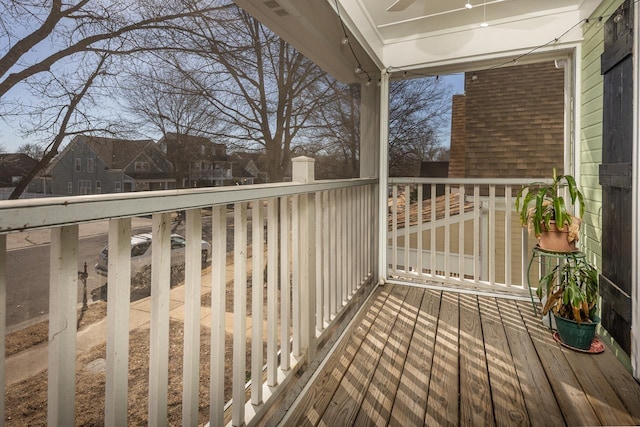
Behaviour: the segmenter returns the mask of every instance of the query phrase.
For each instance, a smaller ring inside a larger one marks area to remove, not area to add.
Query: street
[[[24,235],[17,233],[8,237],[9,247],[7,254],[7,307],[6,320],[9,330],[19,329],[34,321],[46,318],[49,311],[49,273],[50,257],[49,230],[36,230]],[[94,268],[99,253],[108,242],[108,226],[106,222],[81,225],[78,252],[78,271],[83,272],[85,262],[87,266],[87,298],[91,302],[93,291],[106,283],[107,278],[97,275]],[[146,218],[135,218],[132,227],[132,234],[151,232],[151,220]],[[232,250],[233,244],[233,211],[227,213],[227,251]],[[211,216],[203,215],[202,239],[211,242]],[[77,291],[79,304],[83,302],[84,283],[79,278]],[[174,232],[183,234],[185,224],[180,224]],[[84,237],[82,231],[84,226],[91,229]],[[12,239],[21,243],[11,244]],[[249,217],[249,240],[251,230]]]
[[[7,255],[7,324],[9,328],[18,324],[47,314],[49,310],[49,269],[50,261],[49,244],[45,244],[10,250]],[[101,285],[102,278],[94,273],[94,268],[99,251],[107,244],[107,233],[100,235],[79,239],[79,252],[78,271],[82,271],[86,261],[88,274],[87,285],[90,299],[90,291]],[[80,303],[82,300],[82,282],[79,280],[78,297]]]

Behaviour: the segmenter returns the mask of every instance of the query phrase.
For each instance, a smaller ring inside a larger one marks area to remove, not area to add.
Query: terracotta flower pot
[[[555,252],[572,252],[577,251],[576,240],[569,242],[568,241],[569,230],[567,225],[562,229],[558,229],[554,221],[551,221],[549,230],[546,229],[546,225],[542,224],[542,233],[538,239],[540,248],[544,250]]]

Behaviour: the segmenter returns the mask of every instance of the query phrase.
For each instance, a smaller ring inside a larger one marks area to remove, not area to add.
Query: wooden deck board
[[[625,409],[623,404],[615,393],[612,388],[597,367],[600,362],[600,355],[591,355],[576,352],[566,348],[561,349],[570,364],[579,382],[601,423],[613,425],[631,425],[635,424],[632,418]]]
[[[458,405],[459,381],[458,356],[459,352],[458,341],[459,335],[458,294],[443,293],[441,303],[440,316],[438,321],[431,376],[427,401],[427,411],[424,424],[428,426],[441,425],[459,425],[459,409]]]
[[[389,285],[378,290],[358,315],[341,341],[284,423],[288,426],[308,425],[339,426],[366,425],[513,425],[520,424],[536,426],[559,425],[640,425],[640,386],[608,349],[601,355],[580,354],[566,349],[555,342],[550,332],[533,313],[530,303]]]
[[[550,332],[532,312],[528,303],[518,303],[520,310],[541,362],[567,424],[572,425],[598,425],[600,421],[595,413],[563,353],[560,345],[550,338]]]
[[[619,362],[613,353],[606,350],[603,354],[599,355],[599,360],[598,367],[624,405],[629,414],[633,417],[633,425],[640,425],[640,385],[623,369],[621,369]]]
[[[528,425],[528,417],[513,360],[495,298],[479,297],[478,302],[481,316],[487,362],[491,387],[491,391],[495,417],[497,425]]]
[[[360,312],[348,333],[349,338],[341,341],[309,390],[291,416],[289,424],[297,426],[306,425],[316,425],[324,413],[332,398],[335,391],[352,361],[357,350],[368,333],[384,304],[390,292],[391,287],[380,287],[372,298],[372,302],[368,309]]]
[[[390,425],[411,426],[422,424],[425,416],[427,399],[435,342],[435,334],[440,308],[441,292],[431,291],[426,291],[421,303],[415,329],[410,345],[391,414]]]
[[[420,289],[413,288],[409,291],[385,346],[370,385],[367,390],[354,424],[355,426],[386,425],[389,421],[393,404],[406,358],[407,353],[414,330],[423,293]]]
[[[533,344],[517,306],[513,301],[502,299],[497,299],[500,314],[504,322],[505,331],[513,357],[515,367],[529,417],[530,422],[533,427],[542,427],[555,426],[564,424],[564,420],[561,412],[537,355]]]
[[[474,425],[494,425],[495,421],[493,412],[487,365],[483,340],[481,321],[477,298],[470,295],[460,295],[460,405],[460,418],[461,424]]]
[[[403,302],[408,292],[408,288],[402,289],[396,286],[392,290],[369,332],[362,343],[343,378],[330,403],[320,420],[321,425],[331,426],[344,425],[352,425],[360,408],[363,399],[381,355],[390,333],[402,307]]]

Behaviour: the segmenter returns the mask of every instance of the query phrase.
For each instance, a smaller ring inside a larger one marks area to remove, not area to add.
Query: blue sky
[[[456,74],[440,76],[440,79],[442,79],[450,85],[452,90],[451,95],[460,94],[464,94],[464,73],[460,73]],[[450,137],[451,119],[451,115],[449,112],[446,125],[442,128],[442,132],[438,136],[440,140],[441,145],[448,147],[450,146]]]
[[[0,143],[4,148],[6,152],[15,152],[20,145],[29,142],[34,143],[38,141],[25,139],[19,135],[19,126],[15,117],[11,123],[7,123],[2,119],[0,119]],[[458,74],[439,76],[452,87],[452,95],[464,93],[464,73]],[[448,122],[444,127],[440,136],[441,144],[448,147],[450,140],[450,116]],[[23,90],[18,84],[8,95],[14,97],[29,97],[28,92]]]

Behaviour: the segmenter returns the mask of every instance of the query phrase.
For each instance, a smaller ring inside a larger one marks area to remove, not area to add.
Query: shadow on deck
[[[378,288],[324,365],[284,419],[286,426],[311,425],[339,426],[362,425],[513,425],[640,425],[640,386],[609,350],[597,355],[583,354],[566,349],[554,341],[549,330],[535,317],[529,303],[512,300],[436,291],[407,286],[388,285]]]

